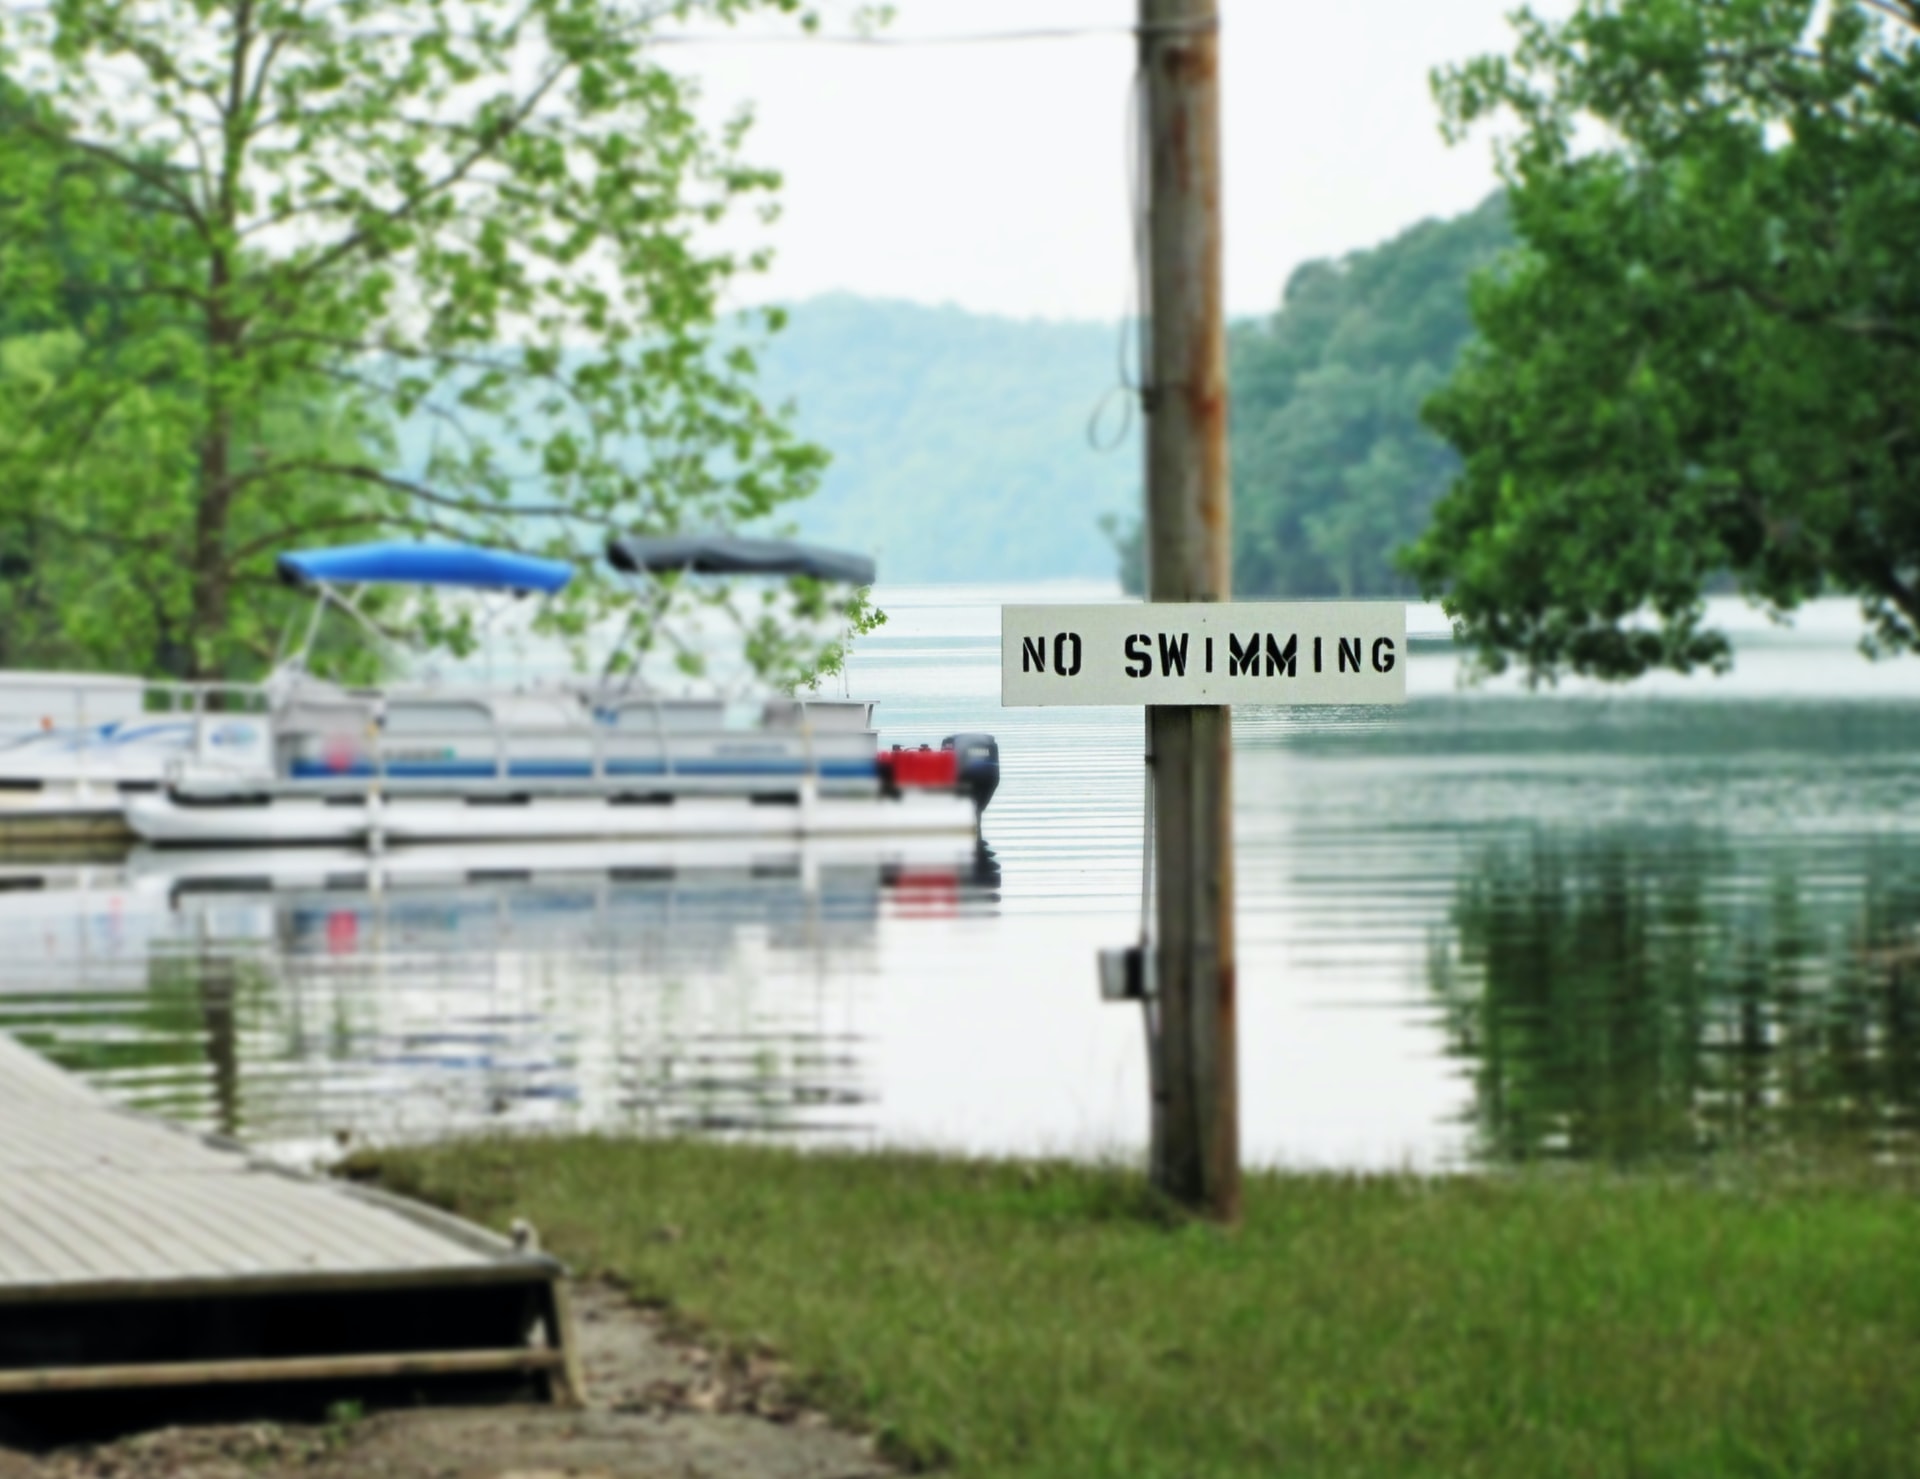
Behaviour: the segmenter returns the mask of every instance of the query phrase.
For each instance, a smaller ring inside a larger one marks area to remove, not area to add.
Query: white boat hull
[[[977,835],[977,811],[970,797],[946,793],[908,793],[896,798],[803,795],[793,802],[769,804],[747,796],[681,796],[666,804],[635,804],[610,797],[548,796],[513,802],[474,802],[455,797],[382,796],[350,800],[281,796],[234,804],[190,804],[164,792],[127,797],[126,822],[142,839],[163,846],[409,845],[428,843],[931,836],[971,838]]]
[[[32,787],[0,785],[0,819],[24,819],[51,817],[118,819],[122,814],[125,796],[116,786],[95,784],[66,784],[55,782]]]
[[[0,842],[76,842],[127,838],[123,803],[127,794],[162,787],[175,770],[192,764],[210,778],[271,771],[272,753],[265,691],[241,685],[214,685],[201,690],[122,675],[0,672]],[[216,691],[221,708],[207,708]]]

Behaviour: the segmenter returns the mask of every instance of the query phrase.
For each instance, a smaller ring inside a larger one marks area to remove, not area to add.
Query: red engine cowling
[[[959,771],[957,754],[951,750],[934,750],[925,745],[916,750],[900,749],[879,752],[876,758],[883,784],[893,790],[930,789],[951,791],[958,789]]]

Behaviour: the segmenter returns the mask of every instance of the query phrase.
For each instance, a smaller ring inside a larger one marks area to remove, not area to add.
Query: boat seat
[[[274,714],[275,731],[284,736],[305,733],[361,732],[371,723],[375,705],[371,700],[343,695],[329,698],[297,698],[285,704]]]
[[[491,733],[495,726],[492,710],[485,703],[451,700],[391,701],[386,709],[385,730],[388,735],[415,734],[460,734]]]
[[[843,732],[864,731],[871,728],[871,704],[863,701],[814,701],[774,698],[766,701],[762,713],[762,722],[769,730],[796,731],[805,726],[816,732]]]
[[[619,727],[640,730],[664,729],[676,732],[720,730],[725,727],[725,703],[720,699],[629,699],[610,706],[613,723]]]

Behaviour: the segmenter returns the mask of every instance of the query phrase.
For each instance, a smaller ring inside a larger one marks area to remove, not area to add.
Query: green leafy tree
[[[1704,593],[1721,580],[1780,613],[1823,591],[1859,595],[1872,619],[1877,650],[1910,649],[1920,640],[1920,5],[1902,0],[1584,0],[1564,22],[1521,12],[1514,55],[1479,58],[1436,79],[1448,130],[1456,137],[1491,119],[1515,126],[1499,152],[1520,249],[1476,284],[1472,308],[1480,339],[1428,412],[1465,464],[1407,564],[1426,590],[1441,597],[1490,667],[1517,660],[1536,676],[1569,669],[1614,677],[1727,661],[1726,639],[1704,625]]]
[[[176,546],[189,523],[194,477],[193,409],[166,376],[128,386],[108,405],[71,396],[70,380],[91,355],[79,333],[65,329],[0,339],[0,504],[5,508],[0,565],[0,666],[132,667],[145,672],[186,676],[194,670],[184,625],[194,598],[190,569],[154,555]],[[267,660],[286,621],[305,600],[259,568],[288,527],[358,527],[369,518],[367,500],[353,483],[309,478],[286,490],[278,503],[242,499],[229,514],[228,539],[242,554],[221,646],[229,662]],[[316,385],[301,395],[286,389],[259,411],[260,440],[282,453],[344,459],[367,456],[366,424],[349,399]],[[326,655],[360,677],[372,674],[365,651],[333,642]]]
[[[799,0],[357,0],[321,7],[304,0],[67,0],[0,12],[0,217],[0,293],[16,326],[71,334],[20,352],[0,427],[8,499],[43,529],[111,550],[122,585],[146,593],[147,662],[183,676],[213,677],[253,667],[275,610],[272,555],[286,545],[408,531],[592,558],[608,529],[718,528],[764,518],[811,490],[824,457],[754,395],[755,343],[715,336],[716,311],[730,282],[765,259],[713,245],[710,230],[741,203],[768,202],[777,180],[740,160],[744,117],[713,133],[698,122],[690,85],[655,61],[656,27],[695,17],[725,23],[756,9],[797,12]],[[613,587],[589,578],[549,620],[574,637],[611,605]],[[832,655],[785,644],[766,657],[776,673],[803,673]],[[397,427],[426,418],[438,431],[417,459],[399,457]],[[642,642],[661,610],[639,607]]]

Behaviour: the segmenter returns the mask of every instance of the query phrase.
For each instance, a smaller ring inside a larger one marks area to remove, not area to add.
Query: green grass
[[[523,1215],[577,1268],[611,1272],[727,1344],[773,1346],[791,1362],[811,1399],[876,1431],[894,1458],[963,1475],[1112,1476],[1293,1475],[1740,1476],[1920,1474],[1920,1208],[1910,1187],[1868,1175],[1794,1176],[1753,1169],[1712,1180],[1580,1171],[1446,1179],[1285,1174],[1249,1178],[1244,1226],[1231,1233],[1166,1214],[1121,1171],[890,1155],[803,1154],[696,1143],[580,1140],[473,1143],[382,1157],[386,1183],[496,1226]]]

